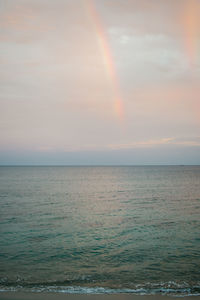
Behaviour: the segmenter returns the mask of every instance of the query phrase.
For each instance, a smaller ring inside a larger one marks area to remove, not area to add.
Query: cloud
[[[125,144],[110,144],[106,145],[90,144],[78,145],[75,147],[71,145],[68,145],[63,148],[59,149],[57,149],[53,147],[45,147],[45,146],[37,148],[37,151],[46,152],[62,151],[71,152],[76,151],[74,152],[81,151],[102,151],[123,150],[139,149],[154,148],[170,146],[179,146],[183,148],[186,147],[200,147],[200,137],[196,137],[190,138],[192,137],[184,138],[176,138],[170,137],[168,138],[152,139],[148,140],[138,141]]]
[[[176,145],[192,147],[200,147],[200,136],[196,137],[192,137],[182,138],[176,138],[172,144]]]
[[[143,141],[139,141],[125,144],[119,144],[113,145],[115,144],[109,145],[108,144],[108,148],[113,150],[126,149],[145,148],[150,148],[159,146],[163,146],[170,145],[177,146],[196,147],[200,147],[200,137],[188,138],[177,138],[169,137],[171,138],[152,139]]]

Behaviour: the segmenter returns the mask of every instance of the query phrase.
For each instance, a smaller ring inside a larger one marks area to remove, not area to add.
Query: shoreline
[[[138,295],[126,293],[106,294],[78,294],[60,293],[56,293],[54,292],[50,293],[44,292],[46,293],[30,292],[18,292],[16,291],[12,292],[8,291],[10,292],[0,292],[0,300],[174,300],[175,298],[179,298],[187,300],[194,300],[194,296],[196,300],[200,300],[200,295],[183,296],[171,295],[163,295],[159,294],[151,295]]]

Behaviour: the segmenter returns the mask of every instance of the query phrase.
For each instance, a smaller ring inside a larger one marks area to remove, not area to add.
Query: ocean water
[[[73,293],[108,293],[125,292],[141,294],[163,293],[178,295],[200,294],[200,166],[132,166],[128,167],[0,167],[0,291],[20,290],[40,292],[47,291]]]

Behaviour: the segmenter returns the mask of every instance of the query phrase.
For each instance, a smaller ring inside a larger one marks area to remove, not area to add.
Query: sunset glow
[[[2,2],[0,12],[0,164],[72,164],[77,165],[103,164],[196,164],[200,163],[200,30],[200,0],[75,0],[59,0],[55,1],[41,0],[7,0]]]

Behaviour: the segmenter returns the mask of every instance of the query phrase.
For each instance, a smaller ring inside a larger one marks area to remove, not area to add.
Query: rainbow
[[[184,36],[186,52],[189,58],[191,66],[192,65],[193,65],[197,62],[198,54],[198,46],[199,30],[200,24],[199,20],[200,6],[200,2],[197,0],[187,0],[185,6],[183,17],[184,32]]]
[[[98,13],[93,0],[86,0],[87,5],[87,9],[94,25],[95,30],[97,37],[98,44],[100,49],[107,76],[110,82],[110,86],[112,89],[113,96],[114,100],[113,107],[116,115],[122,123],[124,116],[123,102],[122,104],[120,89],[119,81],[117,77],[117,74],[114,62],[106,33],[102,24],[101,19]]]

